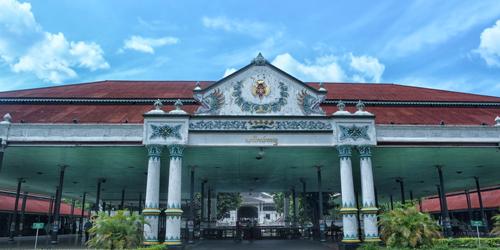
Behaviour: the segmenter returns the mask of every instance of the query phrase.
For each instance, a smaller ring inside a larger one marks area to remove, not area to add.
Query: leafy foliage
[[[89,231],[92,236],[90,240],[87,243],[88,247],[100,249],[124,249],[135,248],[143,243],[143,232],[142,232],[145,221],[142,215],[134,214],[128,215],[126,210],[118,210],[115,215],[110,216],[103,212],[99,213],[98,216],[94,222],[93,226]]]
[[[478,245],[478,239],[476,238],[447,238],[445,239],[439,239],[435,240],[436,247],[437,246],[442,246],[450,248],[454,248],[471,249],[476,248]],[[480,241],[481,247],[486,247],[498,249],[500,248],[500,238],[496,237],[497,238],[481,238]]]
[[[494,223],[493,226],[494,226],[491,232],[492,234],[496,236],[500,236],[500,214],[496,214],[498,215],[493,216]]]
[[[240,193],[218,193],[217,196],[217,219],[221,219],[228,215],[231,210],[236,210],[240,205],[242,201],[242,197],[241,197]]]
[[[395,208],[394,210],[383,213],[380,217],[381,232],[383,240],[385,241],[386,245],[390,247],[405,248],[409,247],[413,248],[422,247],[428,247],[433,245],[433,239],[440,237],[440,228],[436,222],[428,214],[420,212],[414,205],[410,204],[406,206]]]

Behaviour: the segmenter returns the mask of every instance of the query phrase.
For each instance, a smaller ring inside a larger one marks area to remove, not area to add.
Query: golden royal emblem
[[[270,93],[270,87],[263,81],[265,80],[258,80],[253,84],[252,89],[252,95],[254,96],[258,96],[261,100],[264,96],[268,96]]]

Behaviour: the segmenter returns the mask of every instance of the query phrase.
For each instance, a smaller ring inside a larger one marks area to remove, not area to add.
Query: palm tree
[[[97,218],[94,223],[93,227],[89,231],[92,237],[87,243],[88,246],[92,248],[103,249],[126,249],[135,248],[141,245],[143,240],[143,232],[142,232],[145,221],[142,215],[134,214],[129,215],[125,210],[118,210],[114,216],[108,216],[105,212],[99,213]]]
[[[380,216],[380,221],[382,238],[388,247],[403,248],[409,247],[414,248],[425,246],[432,246],[434,238],[440,238],[440,226],[431,218],[429,214],[420,212],[415,205],[411,204],[410,205],[399,207],[391,211],[387,211]]]

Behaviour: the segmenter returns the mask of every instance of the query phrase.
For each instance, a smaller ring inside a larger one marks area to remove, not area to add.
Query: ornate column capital
[[[337,149],[339,154],[339,158],[350,158],[352,154],[351,146],[349,145],[339,145],[341,146],[337,146]]]
[[[185,147],[184,145],[176,144],[172,144],[167,146],[169,150],[170,158],[173,159],[182,159],[183,156],[183,152]]]
[[[146,147],[148,151],[148,157],[153,158],[151,159],[159,160],[161,156],[162,148],[164,146],[153,144],[149,145],[146,145]]]
[[[371,147],[369,146],[358,146],[357,149],[359,153],[361,158],[370,157],[371,157],[372,153],[371,155]]]

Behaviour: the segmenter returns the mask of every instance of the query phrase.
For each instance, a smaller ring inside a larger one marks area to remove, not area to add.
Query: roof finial
[[[259,53],[253,60],[253,64],[259,66],[265,65],[267,61],[266,60],[260,52]]]
[[[197,81],[194,89],[192,90],[197,91],[201,91],[201,88],[200,83],[201,82]]]
[[[162,110],[163,104],[161,100],[159,99],[157,99],[154,103],[153,105],[156,111],[157,110]]]
[[[2,124],[10,124],[12,120],[12,115],[11,117],[10,113],[6,113],[3,117],[3,120],[4,121],[0,122]]]
[[[176,109],[177,110],[181,110],[181,109],[183,105],[181,100],[179,99],[177,99],[175,103],[174,104],[174,105]]]
[[[324,82],[319,82],[319,87],[318,91],[322,92],[326,92],[327,90],[324,88],[323,83]]]
[[[498,127],[499,125],[500,127],[500,116],[498,116],[495,118],[495,122],[496,122],[494,126]]]
[[[356,105],[356,107],[359,112],[363,112],[365,108],[365,105],[360,99]]]
[[[169,114],[188,114],[183,110],[182,109],[182,105],[183,107],[182,101],[179,99],[178,98],[174,104],[175,108],[175,109],[170,111]]]
[[[341,111],[345,111],[345,106],[346,106],[342,100],[339,100],[339,101],[337,105],[338,110]]]

